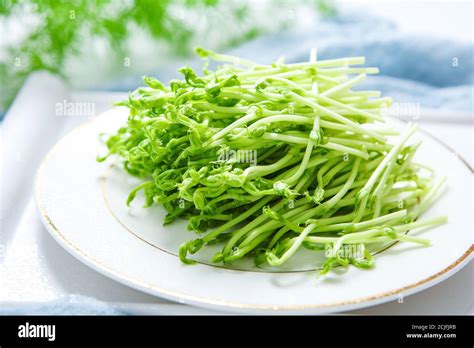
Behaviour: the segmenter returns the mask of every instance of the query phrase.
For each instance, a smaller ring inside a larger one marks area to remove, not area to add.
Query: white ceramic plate
[[[177,256],[178,245],[196,236],[185,229],[185,222],[162,227],[164,212],[159,206],[142,209],[138,198],[131,208],[126,207],[125,200],[130,190],[138,182],[112,163],[100,164],[95,161],[96,155],[104,150],[98,138],[99,132],[110,132],[124,124],[128,110],[118,108],[105,113],[68,134],[51,150],[38,170],[35,193],[38,209],[46,227],[59,244],[80,260],[99,272],[121,283],[154,295],[181,302],[217,309],[253,312],[320,313],[350,310],[393,300],[425,289],[451,276],[468,262],[473,252],[472,217],[472,172],[468,165],[444,144],[421,131],[416,135],[423,140],[417,160],[433,167],[438,174],[448,176],[448,187],[444,194],[424,216],[448,215],[450,223],[419,233],[433,242],[429,248],[406,243],[397,243],[387,249],[383,246],[377,249],[376,267],[371,270],[362,270],[351,267],[334,271],[320,278],[314,270],[321,262],[314,252],[301,252],[282,269],[261,269],[254,267],[250,261],[239,262],[231,269],[210,264],[208,260],[215,250],[203,248],[196,256],[200,263],[192,266],[183,265]],[[399,121],[388,120],[397,127],[404,127]]]

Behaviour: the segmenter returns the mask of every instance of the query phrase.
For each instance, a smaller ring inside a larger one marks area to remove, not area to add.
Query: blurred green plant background
[[[329,1],[323,0],[272,0],[116,0],[1,0],[0,11],[0,64],[1,90],[0,109],[5,111],[30,73],[41,69],[61,76],[72,85],[78,87],[91,87],[127,74],[144,74],[163,63],[189,56],[194,46],[201,46],[220,51],[235,47],[262,34],[281,31],[292,24],[292,14],[296,9],[313,12],[316,18],[335,15],[335,10]]]

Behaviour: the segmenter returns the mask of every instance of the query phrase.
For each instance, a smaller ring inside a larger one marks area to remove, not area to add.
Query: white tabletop
[[[108,109],[114,101],[121,100],[126,94],[121,93],[87,92],[70,91],[61,81],[45,73],[39,73],[30,77],[10,109],[1,127],[2,151],[1,206],[2,230],[0,236],[0,306],[4,308],[14,308],[20,305],[55,300],[71,295],[82,295],[112,304],[130,313],[145,314],[203,314],[216,313],[211,311],[171,302],[145,294],[122,285],[101,275],[79,262],[60,247],[43,227],[37,214],[32,195],[32,184],[37,166],[50,147],[67,131],[87,120],[89,116],[56,116],[57,103],[70,102],[82,102],[93,103],[96,115]],[[444,282],[417,294],[389,303],[347,313],[360,314],[474,314],[473,293],[473,279],[474,263],[470,262],[466,267]],[[428,113],[419,120],[420,126],[439,138],[460,154],[472,167],[474,126],[472,122],[456,123],[446,120],[430,119]]]

